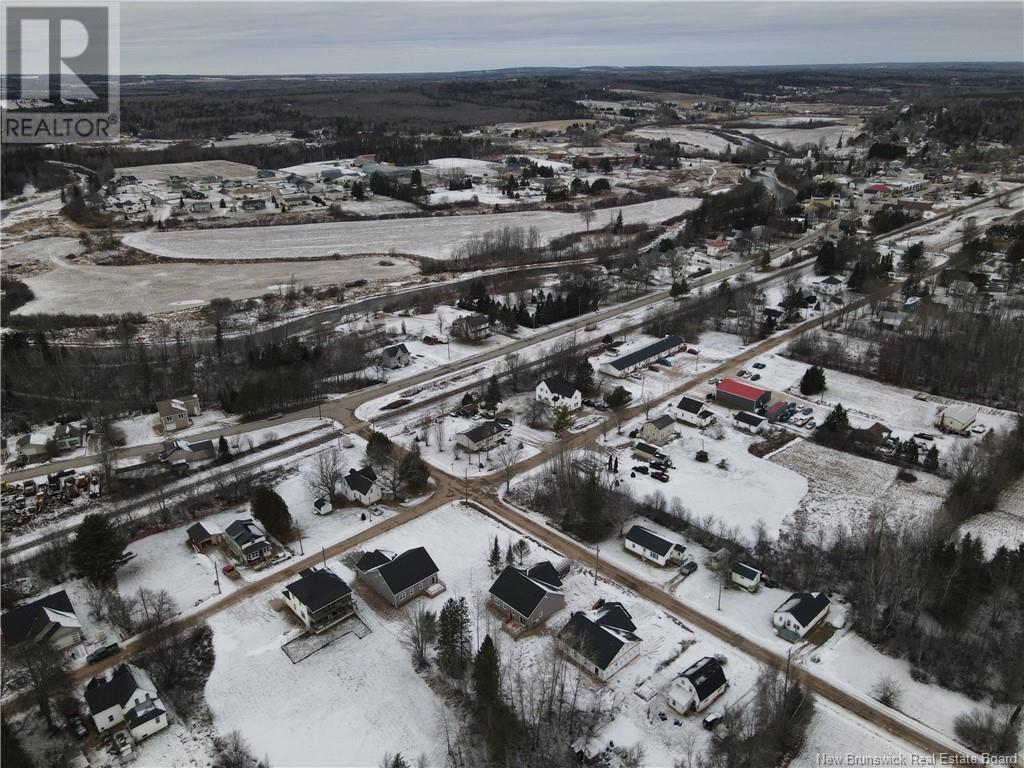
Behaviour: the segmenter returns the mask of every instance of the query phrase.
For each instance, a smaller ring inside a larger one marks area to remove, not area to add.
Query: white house
[[[645,440],[659,446],[663,445],[671,440],[675,433],[675,420],[669,415],[666,414],[645,422],[639,431],[639,436]]]
[[[828,614],[830,602],[827,596],[822,592],[810,593],[802,592],[793,594],[772,613],[772,623],[780,637],[793,643],[801,639],[809,632]]]
[[[750,592],[756,592],[760,586],[762,576],[762,572],[748,565],[741,563],[736,563],[731,570],[731,582]]]
[[[642,639],[635,634],[636,627],[629,612],[619,603],[599,600],[592,610],[574,612],[567,623],[558,634],[558,644],[567,657],[602,680],[607,680],[639,655]]]
[[[633,457],[645,461],[663,461],[668,457],[655,446],[639,441],[633,447]]]
[[[84,641],[82,626],[68,595],[64,589],[13,609],[0,617],[4,645],[11,646],[26,642],[47,643],[57,651],[70,650]]]
[[[582,404],[582,393],[562,376],[556,375],[542,381],[536,386],[536,400],[553,407],[564,406],[571,411],[579,409]]]
[[[363,555],[355,565],[355,569],[359,577],[391,604],[396,607],[433,588],[439,584],[438,574],[439,569],[423,546],[410,549],[396,555],[378,549]]]
[[[457,435],[455,439],[457,445],[471,452],[489,451],[506,433],[506,427],[497,421],[489,420],[478,425]]]
[[[671,540],[649,529],[639,525],[633,525],[626,534],[624,538],[624,545],[625,549],[659,566],[664,566],[671,562],[682,564],[684,557],[685,545]]]
[[[844,289],[844,282],[834,276],[828,276],[815,284],[815,289],[818,293],[829,296],[835,296],[841,294]]]
[[[684,670],[669,689],[668,696],[669,705],[680,714],[702,711],[727,690],[728,684],[721,663],[713,657],[703,657]]]
[[[725,255],[729,248],[729,245],[727,241],[722,239],[717,239],[708,243],[706,249],[708,256],[715,258],[720,258]]]
[[[83,444],[84,431],[79,425],[68,423],[58,425],[54,434],[54,439],[57,449],[63,451],[81,448]]]
[[[200,415],[201,411],[198,395],[193,394],[186,397],[170,399],[156,402],[161,426],[165,433],[191,427],[191,417]]]
[[[714,416],[712,412],[705,407],[705,402],[701,399],[688,396],[684,396],[676,406],[675,413],[677,420],[689,425],[701,428],[709,426],[714,420]]]
[[[668,355],[672,355],[686,346],[683,338],[675,335],[668,335],[657,341],[599,366],[600,372],[616,378],[623,378],[647,366]]]
[[[168,719],[166,711],[159,697],[155,686],[145,672],[136,667],[126,664],[89,681],[85,691],[85,699],[97,730],[102,733],[123,723],[127,725],[133,737],[138,741],[168,726]]]
[[[350,469],[347,475],[342,479],[341,490],[342,494],[351,502],[357,503],[368,506],[381,500],[383,496],[383,488],[377,481],[377,476],[372,467],[367,466],[360,469]]]
[[[767,425],[767,421],[763,416],[744,411],[735,414],[734,418],[735,426],[739,429],[753,433],[759,433],[765,429]]]
[[[968,431],[975,421],[979,412],[977,408],[966,404],[948,406],[940,411],[937,421],[937,425],[940,429],[960,433]]]
[[[49,441],[47,435],[41,432],[34,432],[29,434],[21,436],[16,442],[16,446],[17,454],[29,458],[34,458],[45,456],[48,450],[47,446]]]
[[[381,352],[381,362],[386,368],[393,369],[408,366],[411,361],[411,356],[408,349],[403,342],[402,343],[384,348]]]
[[[236,556],[247,563],[255,563],[267,557],[272,553],[273,547],[262,529],[251,519],[240,519],[232,522],[225,529],[225,539]]]

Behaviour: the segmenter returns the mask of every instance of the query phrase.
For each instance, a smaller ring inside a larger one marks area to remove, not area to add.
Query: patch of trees
[[[170,702],[178,715],[186,721],[203,716],[205,708],[204,691],[214,665],[213,631],[205,622],[196,626],[183,628],[171,625],[154,630],[148,637],[146,648],[138,657],[138,662],[151,676],[162,696]]]
[[[921,216],[903,210],[897,206],[887,206],[883,207],[870,217],[869,226],[874,234],[882,234],[898,228],[918,220]]]
[[[576,317],[596,310],[604,295],[603,289],[587,278],[572,282],[559,293],[539,291],[532,294],[529,304],[521,299],[516,305],[503,303],[490,295],[482,281],[472,283],[467,294],[456,303],[459,308],[487,315],[510,330],[519,326],[538,327]]]
[[[734,228],[747,230],[754,226],[766,224],[773,211],[773,201],[763,185],[744,179],[737,186],[724,193],[705,196],[700,206],[688,215],[690,224],[683,233],[687,241],[710,236],[721,231],[727,231]]]
[[[950,457],[948,470],[952,481],[945,503],[945,509],[953,520],[962,521],[994,509],[1001,494],[1024,474],[1024,417],[1019,416],[1011,429],[997,433],[991,430],[980,440],[962,444]]]
[[[22,281],[8,276],[2,276],[0,280],[0,288],[3,292],[3,300],[0,304],[0,319],[6,327],[10,324],[12,313],[35,298],[34,293],[29,286]]]
[[[376,172],[371,175],[369,182],[369,188],[376,195],[380,195],[411,203],[428,193],[421,184],[411,183],[405,183],[397,179],[390,178]],[[413,172],[414,176],[419,173],[418,169]]]
[[[871,145],[868,152],[868,160],[876,159],[889,162],[905,158],[907,153],[907,147],[902,145],[888,142],[876,142]]]
[[[253,490],[250,501],[251,511],[253,515],[270,535],[280,540],[289,538],[292,531],[292,518],[287,505],[283,498],[270,487],[263,485],[258,485]]]
[[[44,313],[42,314],[20,315],[14,316],[4,321],[9,327],[26,331],[58,331],[73,328],[99,328],[110,329],[115,338],[133,337],[138,331],[133,327],[149,323],[149,318],[139,313],[109,314],[76,314],[62,313],[52,314]]]
[[[499,230],[491,231],[462,243],[453,250],[450,260],[445,264],[446,268],[471,269],[482,267],[509,266],[519,265],[542,261],[545,250],[538,228],[506,227]]]
[[[127,542],[113,526],[106,516],[99,514],[90,514],[85,517],[77,529],[71,552],[72,562],[77,572],[94,585],[104,585],[110,583],[121,561]]]

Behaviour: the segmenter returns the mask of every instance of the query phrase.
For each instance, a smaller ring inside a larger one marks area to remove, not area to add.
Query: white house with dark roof
[[[56,650],[62,651],[72,649],[83,642],[84,638],[81,623],[66,591],[60,590],[20,606],[0,616],[0,627],[5,645],[12,646],[27,642],[38,643],[47,643]]]
[[[456,435],[455,441],[458,446],[470,452],[477,452],[490,450],[504,437],[508,428],[496,420],[489,420],[475,426],[470,429]]]
[[[834,276],[829,276],[815,283],[814,288],[818,293],[829,296],[835,296],[841,294],[844,290],[844,282]]]
[[[678,676],[670,688],[667,695],[669,705],[680,714],[688,714],[692,712],[701,712],[726,691],[729,685],[720,662],[715,657],[703,657],[692,664]]]
[[[536,400],[552,407],[566,407],[571,411],[579,409],[582,404],[582,393],[572,384],[562,376],[556,375],[543,380],[537,385],[535,393]]]
[[[573,612],[568,622],[560,631],[557,638],[560,649],[573,661],[602,680],[607,680],[639,655],[642,641],[635,633],[636,627],[629,612],[619,603],[599,600],[591,610]]]
[[[675,418],[685,424],[702,428],[709,426],[714,420],[714,415],[705,405],[705,401],[701,399],[684,395],[675,408]]]
[[[140,740],[168,726],[168,717],[154,684],[147,674],[137,667],[125,664],[94,678],[87,684],[84,696],[96,729],[101,733],[116,727],[122,723],[126,725],[135,739]]]
[[[731,570],[730,578],[732,583],[750,592],[756,592],[760,587],[762,575],[761,571],[743,563],[735,563]]]
[[[818,592],[813,593],[801,592],[792,595],[772,613],[772,623],[780,637],[794,643],[801,639],[827,616],[831,602],[824,593]]]
[[[179,430],[192,426],[191,417],[200,415],[201,411],[198,395],[193,394],[185,397],[158,401],[157,406],[161,427],[165,433]]]
[[[767,427],[768,423],[767,419],[757,414],[746,411],[742,411],[734,414],[734,425],[739,429],[753,433],[759,433]]]
[[[16,442],[16,451],[19,456],[23,456],[27,458],[38,458],[46,455],[48,451],[48,446],[49,440],[46,434],[41,432],[34,432],[21,436]]]
[[[71,423],[57,425],[54,435],[54,441],[58,450],[64,451],[77,449],[82,447],[85,434],[85,431],[78,425]]]
[[[599,366],[600,372],[616,378],[623,378],[642,368],[647,366],[667,355],[671,355],[685,347],[684,338],[670,334],[655,342]]]
[[[638,525],[633,525],[626,534],[623,541],[625,549],[648,561],[660,566],[664,566],[670,563],[682,563],[684,559],[685,545],[672,540],[645,527]]]
[[[450,332],[452,336],[469,340],[480,340],[491,335],[492,319],[486,315],[476,313],[457,318],[451,323]]]
[[[632,454],[634,458],[649,462],[663,460],[668,457],[656,447],[650,444],[639,441],[633,447]]]
[[[234,554],[246,563],[255,563],[271,555],[273,547],[262,529],[261,529],[252,518],[235,520],[225,528],[225,539]]]
[[[561,588],[561,578],[554,583],[557,573],[552,575],[551,570],[536,566],[527,570],[507,565],[489,589],[489,601],[503,614],[506,621],[528,628],[536,627],[565,605],[565,595]]]
[[[385,347],[381,352],[380,356],[383,366],[390,369],[404,367],[410,364],[411,360],[410,352],[404,343]]]
[[[673,417],[667,414],[646,421],[639,430],[639,436],[644,440],[659,446],[663,445],[670,441],[675,435],[675,421]]]
[[[301,570],[299,579],[288,584],[283,591],[284,602],[309,631],[320,633],[353,613],[352,591],[342,578],[326,567],[313,567]]]
[[[380,501],[383,496],[383,488],[377,481],[377,476],[372,467],[368,466],[358,469],[350,469],[346,476],[341,481],[341,492],[348,501],[368,506]]]
[[[424,547],[416,547],[396,555],[378,550],[364,554],[354,566],[358,576],[386,600],[396,608],[440,583],[438,577],[439,569]]]

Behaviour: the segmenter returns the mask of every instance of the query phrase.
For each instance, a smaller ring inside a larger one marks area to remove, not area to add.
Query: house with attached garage
[[[676,711],[683,715],[693,712],[701,712],[728,689],[728,684],[721,664],[715,657],[703,657],[691,665],[679,675],[670,688],[667,696],[669,705]]]
[[[171,465],[189,465],[203,461],[209,461],[217,458],[217,448],[213,440],[206,440],[193,443],[189,443],[183,440],[165,440],[162,445],[162,449],[159,455],[160,460]]]
[[[686,424],[702,428],[709,426],[714,420],[714,416],[712,412],[706,408],[703,400],[685,395],[676,406],[675,413],[676,419]]]
[[[234,521],[225,528],[225,540],[234,554],[244,562],[249,563],[256,563],[270,556],[272,552],[273,547],[263,531],[253,519],[240,519]]]
[[[759,433],[765,429],[768,423],[766,418],[754,413],[744,411],[734,414],[734,425],[739,429],[753,433]]]
[[[144,671],[134,666],[125,664],[92,679],[87,685],[84,696],[94,724],[100,733],[110,730],[123,723],[127,726],[133,738],[140,740],[168,726],[168,717],[164,706],[152,681]]]
[[[201,411],[198,395],[193,394],[182,398],[174,398],[157,402],[157,410],[159,415],[160,425],[165,433],[187,428],[192,424],[191,417],[200,415]]]
[[[217,524],[207,521],[201,521],[195,523],[186,530],[188,544],[197,552],[203,551],[207,546],[220,544],[224,536],[224,532]]]
[[[582,393],[572,384],[562,376],[556,375],[543,380],[537,385],[535,393],[537,401],[553,407],[566,407],[571,411],[579,409],[582,404]]]
[[[417,547],[396,555],[377,550],[365,554],[356,562],[355,569],[360,579],[365,582],[393,606],[396,608],[439,584],[438,568],[424,547]]]
[[[662,567],[670,563],[682,564],[684,559],[685,545],[667,538],[645,527],[633,524],[624,537],[624,548],[628,551],[634,553],[643,559]]]
[[[936,424],[940,429],[956,433],[963,433],[968,431],[974,423],[979,413],[978,408],[964,404],[949,405],[940,411]]]
[[[342,493],[348,501],[368,506],[380,501],[383,496],[383,488],[377,481],[377,476],[371,465],[357,469],[350,469],[346,476],[342,479],[341,488]]]
[[[504,425],[494,420],[489,420],[478,425],[457,435],[455,441],[458,446],[470,452],[488,451],[492,448],[505,436],[507,429]]]
[[[0,616],[0,627],[4,645],[9,647],[24,643],[46,643],[58,651],[73,649],[84,641],[81,623],[66,591],[61,590],[20,606]]]
[[[506,622],[519,625],[528,629],[536,627],[565,606],[565,596],[561,588],[561,580],[552,569],[542,569],[537,566],[527,570],[507,565],[489,589],[489,600],[504,616]]]
[[[54,441],[58,450],[65,451],[78,449],[82,447],[85,434],[85,430],[77,425],[68,423],[58,425],[54,434]]]
[[[759,589],[761,582],[762,572],[750,566],[743,563],[737,563],[732,567],[730,577],[732,583],[750,592],[755,592]]]
[[[635,633],[636,627],[629,612],[619,603],[599,600],[591,610],[573,612],[565,626],[561,629],[557,637],[558,646],[567,657],[602,680],[607,680],[639,655],[642,641]]]
[[[670,441],[675,436],[675,420],[669,415],[666,414],[645,422],[639,431],[639,436],[645,440],[656,445],[661,446]]]
[[[288,584],[283,591],[284,602],[309,631],[318,633],[332,626],[353,613],[352,591],[342,578],[327,567],[311,567],[301,571],[299,579]]]
[[[801,592],[792,595],[772,613],[772,623],[778,635],[789,642],[795,642],[801,639],[824,619],[828,613],[830,605],[830,601],[824,593],[818,592],[813,593]]]
[[[408,366],[411,361],[411,356],[406,344],[402,343],[384,348],[381,352],[381,364],[388,369],[393,369]]]

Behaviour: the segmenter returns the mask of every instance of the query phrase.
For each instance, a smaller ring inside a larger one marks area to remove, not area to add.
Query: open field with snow
[[[729,146],[736,147],[726,140],[710,132],[684,126],[670,126],[663,128],[641,128],[630,132],[629,136],[635,136],[645,140],[652,141],[667,139],[674,143],[679,143],[711,152],[724,152]]]
[[[201,161],[146,165],[125,167],[116,169],[115,175],[133,175],[143,180],[167,181],[172,175],[179,175],[191,179],[207,176],[220,176],[226,178],[249,178],[255,176],[257,170],[255,166],[222,160],[207,160]]]
[[[44,262],[48,260],[82,252],[84,248],[78,239],[67,237],[46,237],[3,246],[2,261],[6,264],[20,264],[32,262]]]
[[[817,145],[822,139],[830,149],[835,147],[841,137],[844,141],[859,134],[859,130],[856,126],[844,125],[834,125],[830,126],[809,128],[797,128],[785,126],[770,126],[762,128],[742,128],[737,130],[742,134],[750,134],[779,145],[790,143],[796,148],[809,144]]]
[[[69,261],[60,254],[48,256],[53,269],[25,280],[37,298],[17,310],[22,314],[51,313],[93,313],[97,312],[157,314],[204,304],[213,298],[224,297],[239,299],[275,292],[294,283],[297,287],[349,282],[355,274],[368,280],[401,279],[417,273],[419,268],[405,259],[389,257],[390,266],[380,266],[380,257],[371,257],[284,263],[248,263],[243,266],[228,264],[167,263],[123,266],[103,266]],[[246,258],[246,243],[242,240],[233,247],[234,258]],[[238,230],[222,230],[228,233]]]
[[[537,227],[544,240],[584,229],[584,224],[578,214],[553,211],[532,211],[468,216],[432,217],[378,221],[363,221],[173,232],[151,231],[126,235],[124,244],[168,258],[233,260],[238,259],[299,259],[332,255],[385,254],[392,251],[444,260],[450,258],[454,248],[467,240],[504,227]],[[600,210],[595,218],[599,223],[622,212],[624,223],[659,222],[695,208],[700,202],[695,198],[665,198],[644,203]]]

